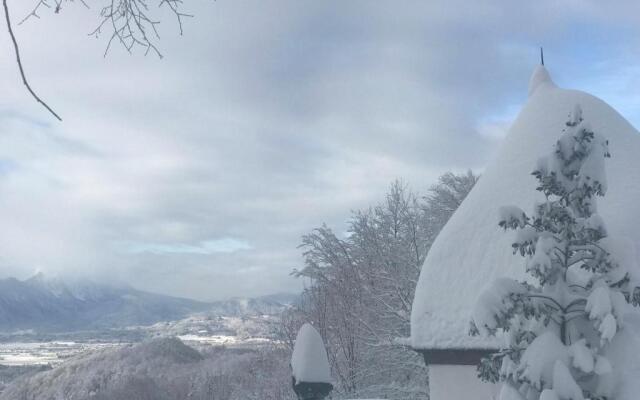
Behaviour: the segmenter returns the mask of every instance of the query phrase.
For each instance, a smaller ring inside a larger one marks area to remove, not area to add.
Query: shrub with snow
[[[494,283],[479,299],[472,322],[472,333],[489,335],[504,332],[508,342],[503,349],[484,359],[479,367],[479,376],[485,380],[504,383],[500,399],[553,400],[615,399],[612,386],[613,360],[607,359],[607,348],[622,326],[624,310],[634,295],[628,272],[629,262],[618,262],[612,248],[604,222],[597,212],[596,197],[605,195],[607,186],[604,164],[609,154],[607,141],[583,120],[581,108],[576,105],[552,153],[539,161],[533,174],[538,182],[537,190],[545,195],[546,201],[536,205],[531,216],[516,207],[501,208],[499,225],[506,230],[516,230],[513,251],[526,258],[526,269],[531,278],[524,283],[504,278]]]

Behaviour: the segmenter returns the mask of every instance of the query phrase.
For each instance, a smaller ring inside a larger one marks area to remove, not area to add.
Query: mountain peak
[[[25,280],[28,281],[44,281],[46,277],[44,272],[42,270],[38,269],[36,269],[35,273],[30,277]]]

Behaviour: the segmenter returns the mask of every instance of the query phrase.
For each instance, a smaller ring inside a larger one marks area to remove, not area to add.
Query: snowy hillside
[[[232,298],[227,300],[210,303],[208,311],[209,315],[236,317],[263,315],[276,315],[281,313],[283,309],[293,304],[298,300],[299,296],[295,294],[284,293],[275,294],[252,298]]]
[[[23,376],[11,384],[0,396],[0,400],[24,399],[29,400],[43,399],[60,400],[77,399],[108,400],[144,400],[213,399],[246,400],[250,395],[265,399],[278,394],[280,399],[292,398],[287,356],[273,349],[269,358],[259,351],[242,351],[219,348],[201,353],[183,343],[179,339],[165,338],[114,349],[107,349],[77,357],[51,370]],[[258,380],[253,373],[257,367],[262,373]]]

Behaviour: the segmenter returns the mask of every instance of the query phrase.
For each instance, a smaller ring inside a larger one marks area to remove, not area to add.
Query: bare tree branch
[[[120,43],[129,54],[137,47],[143,48],[145,56],[150,52],[154,53],[160,58],[164,57],[154,42],[161,39],[156,26],[161,22],[155,19],[149,9],[149,1],[156,3],[158,7],[167,6],[177,21],[181,36],[183,32],[183,17],[193,17],[193,15],[182,12],[183,0],[102,0],[99,15],[99,22],[97,26],[89,35],[98,37],[105,30],[109,32],[109,38],[104,53],[106,57],[114,41]],[[60,121],[62,120],[59,115],[52,110],[32,89],[26,78],[19,51],[18,43],[12,28],[7,2],[9,0],[2,0],[8,29],[11,38],[14,46],[17,62],[23,82],[32,96]],[[40,18],[39,12],[45,8],[52,9],[56,14],[61,11],[63,4],[74,2],[81,2],[86,8],[90,8],[87,0],[37,0],[33,9],[20,21],[19,25],[32,18]]]
[[[155,43],[160,37],[156,26],[161,22],[153,18],[149,6],[149,0],[103,0],[99,14],[99,22],[96,27],[89,35],[97,37],[105,31],[109,31],[109,37],[104,54],[105,58],[114,41],[119,42],[130,54],[135,47],[143,47],[145,55],[152,52],[162,59],[162,54]],[[39,11],[43,8],[53,8],[56,14],[60,11],[63,3],[78,1],[88,8],[90,8],[86,0],[38,0],[31,12],[24,17],[20,24],[32,18],[40,18]],[[168,6],[178,24],[180,35],[183,35],[183,18],[193,17],[193,15],[182,12],[183,0],[155,0],[158,7]]]
[[[39,9],[42,7],[51,8],[51,6],[48,2],[48,0],[39,0],[36,5],[29,14],[26,15],[17,25],[21,25],[29,19],[33,17],[39,19],[40,17],[38,14]],[[75,1],[73,0],[54,0],[55,4],[54,12],[57,14],[61,11],[63,1]],[[91,7],[87,4],[85,0],[77,0],[81,3],[88,9]]]
[[[21,76],[23,82],[27,89],[34,98],[41,104],[54,116],[60,121],[62,121],[61,117],[45,102],[37,95],[31,87],[27,80],[21,60],[20,56],[19,47],[14,33],[12,28],[10,16],[8,7],[7,0],[3,0],[3,5],[6,21],[8,31],[10,36],[13,43],[14,48],[17,62]]]

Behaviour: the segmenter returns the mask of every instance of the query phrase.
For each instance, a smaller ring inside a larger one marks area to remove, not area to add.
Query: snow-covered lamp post
[[[293,388],[299,400],[321,400],[327,397],[334,387],[331,383],[330,370],[326,350],[322,338],[315,328],[306,322],[300,329],[296,338],[291,362],[293,383]]]

